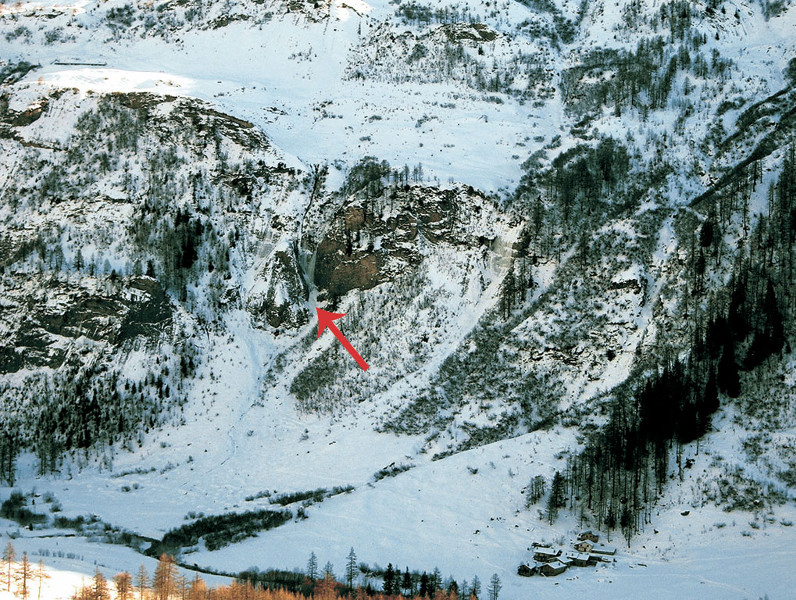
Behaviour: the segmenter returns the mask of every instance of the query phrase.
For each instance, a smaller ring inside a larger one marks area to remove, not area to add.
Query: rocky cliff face
[[[198,332],[218,328],[224,315],[248,307],[256,327],[294,329],[307,322],[307,292],[293,246],[280,242],[290,229],[291,219],[274,213],[292,214],[300,197],[298,175],[255,126],[195,100],[145,93],[99,95],[34,88],[16,96],[5,93],[0,108],[0,142],[3,164],[0,174],[2,229],[0,245],[0,370],[5,432],[38,452],[49,466],[61,452],[137,437],[141,430],[164,423],[187,396],[191,378],[202,361],[194,343]],[[54,443],[39,447],[44,430]]]
[[[388,187],[379,197],[369,198],[360,196],[352,198],[336,212],[315,251],[314,278],[315,285],[336,298],[354,289],[367,290],[417,267],[434,246],[443,244],[466,251],[478,249],[494,249],[500,234],[493,219],[497,214],[493,201],[468,186],[443,189],[422,186]],[[509,219],[502,215],[498,220],[510,227]]]
[[[8,373],[45,367],[58,370],[70,357],[70,352],[75,341],[82,337],[110,348],[119,348],[127,341],[138,338],[156,339],[168,324],[172,316],[171,303],[156,279],[144,277],[114,278],[103,280],[91,277],[76,279],[36,276],[22,278],[5,275],[0,281],[0,292],[3,302],[0,312],[0,321],[3,332],[0,355],[0,372]]]

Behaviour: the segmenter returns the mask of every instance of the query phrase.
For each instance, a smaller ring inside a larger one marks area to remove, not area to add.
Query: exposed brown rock
[[[317,287],[333,296],[340,296],[353,289],[370,289],[419,264],[422,258],[420,238],[435,244],[445,243],[461,246],[490,245],[495,237],[485,232],[473,236],[456,217],[460,210],[467,210],[477,215],[486,199],[472,188],[442,189],[417,186],[407,186],[402,188],[389,188],[378,198],[355,198],[339,210],[327,232],[316,248],[314,282]]]

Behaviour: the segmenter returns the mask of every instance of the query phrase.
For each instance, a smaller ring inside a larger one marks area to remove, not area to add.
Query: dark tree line
[[[610,137],[601,139],[596,146],[579,144],[559,154],[547,169],[542,168],[543,153],[531,156],[523,165],[525,172],[516,191],[514,200],[521,211],[528,216],[529,225],[524,242],[526,252],[534,265],[539,258],[545,258],[558,253],[566,246],[582,236],[583,232],[593,230],[610,217],[626,209],[639,194],[634,191],[636,186],[644,184],[631,172],[631,154],[622,143]]]
[[[407,164],[400,168],[392,168],[389,162],[385,160],[379,161],[376,157],[368,156],[352,167],[348,173],[344,184],[341,190],[342,194],[347,195],[360,194],[367,200],[374,200],[380,198],[388,186],[406,186],[413,182],[420,183],[424,180],[423,166],[419,163],[411,168]]]
[[[477,575],[469,582],[465,580],[460,583],[449,577],[444,582],[438,568],[432,572],[409,571],[408,566],[402,573],[400,569],[395,569],[390,562],[384,571],[372,571],[371,574],[382,577],[383,583],[381,594],[386,596],[410,598],[447,598],[447,600],[476,600],[482,597],[482,584]],[[500,580],[494,574],[487,590],[493,600],[497,600],[497,595],[501,587]],[[368,586],[365,590],[369,596],[379,593]]]
[[[651,111],[667,108],[675,90],[674,85],[681,73],[700,79],[710,76],[723,80],[729,77],[732,62],[724,58],[715,50],[707,58],[700,49],[707,41],[705,35],[691,28],[690,17],[685,17],[675,8],[671,15],[662,19],[673,27],[670,39],[660,36],[642,39],[634,50],[600,49],[591,51],[580,64],[563,72],[560,84],[563,99],[569,108],[577,114],[586,115],[605,106],[612,107],[616,116],[621,116],[623,110],[634,108],[645,119]],[[693,88],[688,81],[682,95],[688,97]],[[667,8],[678,2],[662,7],[662,14],[671,14]],[[612,74],[610,78],[600,77],[607,72]]]
[[[520,306],[526,299],[527,292],[533,288],[535,284],[533,279],[532,272],[524,259],[521,259],[512,263],[501,285],[501,289],[499,299],[499,311],[505,320],[508,318],[515,306]]]
[[[609,531],[620,528],[629,541],[643,522],[649,521],[653,504],[668,479],[672,450],[697,439],[708,430],[711,416],[719,406],[715,369],[709,365],[684,364],[676,360],[649,378],[628,400],[614,401],[607,425],[593,438],[581,454],[570,459],[565,475],[559,475],[565,479],[566,499],[553,504],[552,495],[548,508],[548,515],[551,521],[556,517],[554,509],[567,504],[584,518],[589,515],[598,527]],[[681,462],[681,454],[678,450],[676,459]]]
[[[5,423],[0,432],[0,481],[7,483],[10,487],[14,485],[16,474],[16,458],[20,450],[20,443],[18,431],[18,427],[13,423]]]
[[[256,535],[258,531],[263,531],[277,527],[288,521],[294,516],[290,510],[275,511],[262,509],[252,511],[202,517],[188,524],[170,530],[166,533],[161,541],[153,543],[146,553],[151,556],[160,556],[163,552],[177,554],[183,549],[192,547],[199,543],[200,539],[204,541],[206,547],[211,551]]]
[[[288,571],[250,569],[238,574],[238,581],[246,582],[259,589],[286,590],[307,598],[325,598],[332,592],[338,597],[371,597],[383,599],[392,598],[424,598],[442,600],[473,600],[481,597],[482,589],[480,579],[476,576],[469,583],[465,581],[458,583],[450,577],[444,580],[438,567],[430,571],[411,570],[407,567],[402,570],[389,563],[386,568],[371,568],[365,563],[358,563],[356,554],[352,547],[346,558],[343,581],[337,581],[332,563],[327,562],[323,569],[319,569],[316,553],[311,553],[304,571]],[[502,585],[497,575],[493,575],[487,590],[490,600],[496,600]],[[360,576],[364,576],[368,582],[361,588],[358,582]],[[373,579],[381,579],[381,586],[374,586]]]
[[[711,416],[719,409],[721,394],[730,399],[737,398],[743,391],[742,373],[765,367],[768,361],[790,351],[788,331],[792,331],[794,316],[794,286],[793,257],[796,243],[796,162],[792,146],[787,152],[776,188],[769,192],[770,203],[768,215],[759,219],[748,240],[748,251],[740,250],[732,278],[726,287],[718,290],[709,298],[706,323],[695,310],[694,338],[684,360],[670,360],[648,376],[630,393],[613,401],[607,425],[592,438],[583,452],[570,458],[565,474],[557,473],[552,484],[560,486],[562,476],[566,482],[568,507],[607,531],[620,529],[628,541],[651,517],[653,505],[671,474],[672,459],[681,477],[688,464],[682,461],[682,445],[697,441],[710,429]],[[730,226],[728,214],[723,221],[706,220],[695,235],[699,252],[714,245],[719,234],[718,228]],[[548,516],[552,522],[561,503],[559,492],[552,489],[548,503]],[[724,194],[732,194],[738,187],[730,185]],[[735,202],[735,210],[743,210],[744,202]],[[693,295],[702,294],[692,285]],[[725,201],[717,196],[716,203]]]
[[[462,23],[476,23],[480,21],[480,15],[474,14],[470,12],[468,7],[461,8],[457,6],[450,7],[446,6],[434,9],[430,6],[420,4],[414,1],[399,4],[395,12],[396,16],[401,17],[406,24],[420,25]]]
[[[4,398],[5,409],[9,415],[0,425],[0,480],[14,484],[16,456],[23,450],[35,451],[40,475],[56,472],[60,468],[62,457],[68,453],[86,456],[95,453],[99,456],[107,448],[115,444],[142,443],[142,435],[172,418],[185,403],[181,382],[184,377],[192,375],[192,348],[187,344],[179,350],[182,368],[177,369],[163,361],[156,372],[150,371],[139,381],[121,378],[118,371],[111,369],[101,360],[94,365],[80,369],[72,367],[51,376],[41,374],[29,377],[23,390],[6,385],[0,391]]]
[[[382,577],[383,581],[382,592],[389,596],[408,596],[433,597],[437,590],[443,589],[443,582],[439,570],[435,570],[431,575],[425,572],[409,571],[407,566],[403,573],[398,569],[394,569],[391,562],[382,573],[372,573]]]

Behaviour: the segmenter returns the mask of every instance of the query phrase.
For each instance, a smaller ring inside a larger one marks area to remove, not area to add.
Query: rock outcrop
[[[74,340],[84,337],[91,341],[112,346],[121,346],[125,341],[141,336],[155,339],[172,317],[172,310],[167,297],[156,279],[142,276],[116,280],[113,285],[95,279],[87,278],[75,283],[65,280],[35,278],[24,282],[6,276],[1,286],[3,301],[0,311],[0,322],[4,331],[0,353],[0,373],[11,373],[26,368],[48,367],[57,368],[65,363]]]
[[[284,327],[293,328],[306,324],[309,318],[309,314],[305,304],[308,298],[308,290],[297,257],[295,246],[286,242],[281,242],[272,251],[258,271],[255,284],[248,294],[246,301],[247,310],[261,326],[266,324],[274,328]]]
[[[492,246],[499,237],[495,221],[486,216],[496,211],[491,202],[471,187],[442,189],[419,186],[407,186],[402,188],[388,188],[378,199],[360,198],[347,203],[338,211],[316,250],[314,276],[314,285],[334,296],[340,296],[353,289],[370,289],[419,264],[429,245],[444,243],[461,247]]]

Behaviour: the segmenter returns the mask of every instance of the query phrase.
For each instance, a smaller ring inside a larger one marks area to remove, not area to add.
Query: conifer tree
[[[149,586],[149,580],[147,571],[144,564],[141,564],[138,570],[136,577],[136,588],[138,592],[138,600],[145,600],[146,595],[148,594]]]
[[[551,524],[555,522],[558,514],[558,509],[565,505],[566,499],[566,487],[564,478],[559,471],[556,471],[552,480],[551,485],[550,494],[548,498],[547,512],[548,516],[548,522]]]
[[[770,278],[767,283],[766,294],[764,299],[763,310],[766,321],[766,333],[771,343],[770,350],[771,354],[779,354],[784,346],[785,340],[783,315],[779,308],[773,283]]]
[[[732,398],[737,398],[740,393],[740,382],[737,364],[735,360],[735,345],[730,339],[725,345],[719,362],[717,376],[717,382],[718,388]]]
[[[501,582],[496,572],[491,577],[487,592],[488,594],[488,600],[498,600],[499,593],[502,588]]]
[[[500,303],[500,309],[504,319],[508,319],[514,306],[516,290],[516,283],[512,264],[504,280],[501,288]]]
[[[47,579],[50,579],[50,575],[46,572],[45,567],[43,561],[39,560],[37,568],[35,572],[35,576],[38,582],[38,589],[37,600],[41,600],[41,593],[42,589],[43,581]],[[128,600],[126,599],[119,599],[122,600]]]
[[[408,597],[411,595],[412,587],[412,579],[407,566],[403,575],[402,583],[401,587],[402,587],[404,595]]]
[[[738,341],[745,339],[749,332],[749,325],[746,310],[747,289],[746,282],[742,277],[738,277],[732,291],[727,320],[730,330],[731,335]]]
[[[72,596],[72,600],[93,600],[93,591],[91,585],[84,584],[78,589],[76,589],[74,595]]]
[[[12,570],[13,564],[16,558],[16,552],[11,541],[9,541],[4,550],[2,557],[6,573],[6,591],[10,593],[11,591]]]
[[[203,580],[200,578],[197,572],[190,584],[189,589],[188,596],[189,600],[204,600],[206,593],[206,586]]]
[[[318,576],[318,563],[316,555],[313,550],[308,560],[307,567],[307,577],[311,582],[315,582]]]
[[[117,600],[132,600],[133,585],[132,584],[132,577],[130,573],[126,572],[122,572],[114,576],[114,583],[116,588]]]
[[[164,553],[160,558],[153,577],[152,588],[156,600],[168,600],[175,590],[177,572],[175,562],[173,557]]]
[[[357,571],[357,557],[352,546],[347,558],[345,573],[346,580],[346,584],[349,590],[352,590],[354,581]]]
[[[325,571],[324,577],[315,588],[314,594],[315,600],[336,600],[337,596],[337,583],[331,571]]]
[[[182,573],[178,573],[175,578],[175,584],[174,588],[176,597],[180,600],[188,600],[189,585],[189,581],[186,575]]]
[[[704,417],[705,422],[702,431],[704,433],[709,425],[709,415],[711,415],[717,411],[719,407],[718,389],[715,371],[711,369],[705,389],[702,401],[702,409],[700,412]]]
[[[31,565],[26,552],[23,552],[22,559],[18,565],[16,571],[16,596],[22,600],[28,600],[30,593],[30,585],[33,573]],[[104,600],[108,599],[100,599]]]
[[[481,583],[479,578],[476,574],[473,578],[470,591],[470,598],[480,598],[481,592]]]
[[[544,477],[541,475],[535,475],[529,483],[526,489],[526,508],[529,508],[541,500],[545,493],[546,489],[546,483]]]
[[[391,563],[389,563],[385,572],[383,580],[383,591],[385,595],[390,596],[394,594],[395,584],[395,572]]]
[[[435,567],[429,581],[430,586],[430,590],[432,593],[442,587],[442,576],[440,571],[438,567]]]
[[[703,223],[699,233],[699,243],[701,247],[706,248],[710,247],[713,243],[714,235],[714,229],[712,220],[708,219]]]
[[[420,597],[429,597],[429,579],[427,573],[423,572],[420,579],[419,592],[418,592]]]
[[[97,569],[93,578],[92,595],[93,600],[110,600],[110,594],[107,580],[103,574]]]

